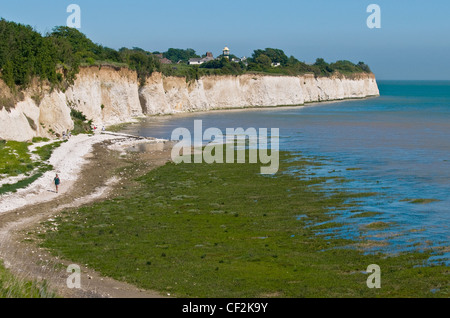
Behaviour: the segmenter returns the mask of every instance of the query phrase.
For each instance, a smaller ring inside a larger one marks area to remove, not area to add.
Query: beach
[[[417,90],[409,83],[387,83],[381,87],[388,93],[381,98],[302,107],[214,112],[155,117],[124,127],[120,133],[75,136],[55,150],[49,162],[54,168],[27,188],[0,198],[0,256],[17,277],[47,281],[62,297],[303,297],[446,296],[448,292],[448,251],[447,210],[447,178],[448,154],[446,150],[448,127],[446,106],[429,99],[426,91],[412,98],[410,93]],[[229,127],[281,127],[281,171],[270,179],[264,178],[250,165],[169,164],[171,143],[164,142],[175,128],[184,127],[192,131],[193,120],[203,120],[204,127],[217,127],[222,130]],[[373,293],[365,287],[367,264],[379,264],[383,270],[383,281],[388,287]],[[66,288],[66,268],[72,261],[82,265],[83,289],[74,291]],[[56,172],[62,181],[60,194],[54,193],[53,179]],[[389,92],[398,85],[405,91],[394,94]],[[441,91],[441,85],[434,84],[430,89]],[[428,278],[421,278],[424,271]]]
[[[308,173],[307,178],[334,177],[336,182],[330,182],[328,191],[340,190],[373,192],[378,195],[363,200],[357,209],[363,215],[372,215],[367,221],[376,224],[390,224],[384,228],[376,228],[361,234],[361,221],[354,217],[353,209],[337,210],[333,222],[343,225],[318,232],[332,239],[373,240],[378,242],[368,249],[372,253],[382,252],[391,255],[404,252],[424,251],[432,247],[436,252],[430,259],[431,264],[450,263],[449,244],[449,171],[450,127],[449,122],[450,82],[404,81],[378,81],[382,96],[377,98],[317,104],[313,106],[201,113],[160,117],[150,117],[146,120],[130,125],[123,130],[127,133],[169,139],[174,129],[182,127],[194,132],[194,121],[202,120],[204,129],[214,127],[224,132],[227,128],[280,128],[280,149],[310,157],[323,163],[323,167],[312,167]],[[350,182],[339,182],[345,179]]]
[[[128,284],[104,277],[85,266],[82,267],[83,288],[79,290],[68,289],[66,285],[67,273],[65,268],[61,268],[60,264],[64,262],[46,252],[28,239],[26,229],[38,226],[39,222],[50,220],[62,210],[79,207],[111,196],[123,186],[132,182],[128,177],[153,169],[166,163],[170,158],[170,147],[161,146],[165,141],[142,140],[123,136],[100,134],[75,136],[55,150],[49,161],[55,169],[48,172],[25,189],[18,190],[17,193],[7,194],[0,197],[0,257],[4,262],[5,267],[9,268],[17,277],[27,280],[45,281],[49,283],[50,288],[55,289],[59,296],[70,297],[107,297],[122,298],[161,297],[160,293],[142,290]],[[125,154],[126,150],[143,144],[150,144],[147,148],[152,150],[142,154],[135,152],[134,160],[142,159],[141,171],[129,171],[129,175],[115,174],[117,169],[128,165]],[[59,194],[55,193],[53,181],[56,172],[62,178]]]

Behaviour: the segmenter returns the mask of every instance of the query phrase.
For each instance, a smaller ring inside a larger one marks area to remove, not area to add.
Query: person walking
[[[59,189],[59,186],[61,182],[60,183],[60,179],[57,173],[56,176],[54,179],[54,181],[56,189],[56,193],[58,193]]]

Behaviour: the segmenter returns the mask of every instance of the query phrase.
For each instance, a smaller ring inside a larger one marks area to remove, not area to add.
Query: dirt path
[[[170,158],[170,147],[146,147],[149,151],[141,154],[137,153],[131,154],[129,159],[125,159],[116,151],[108,149],[112,145],[117,147],[112,140],[106,140],[92,146],[94,150],[87,156],[78,180],[71,180],[72,184],[63,183],[65,188],[59,195],[49,192],[45,187],[38,190],[31,188],[32,194],[37,202],[9,212],[0,213],[0,257],[6,266],[17,276],[27,279],[46,280],[51,288],[57,291],[58,296],[79,298],[90,297],[137,298],[159,298],[164,296],[156,292],[141,290],[134,286],[105,277],[81,264],[81,289],[68,289],[66,281],[70,274],[67,270],[67,266],[73,263],[60,260],[38,247],[36,243],[29,242],[26,230],[38,226],[39,222],[48,220],[64,209],[77,207],[114,196],[119,193],[123,186],[136,186],[132,177],[140,175],[166,163]],[[127,178],[123,178],[120,174],[116,175],[118,169],[131,165],[131,159],[135,169],[128,172]],[[26,197],[27,193],[22,193],[21,197]],[[38,200],[39,196],[44,196]]]

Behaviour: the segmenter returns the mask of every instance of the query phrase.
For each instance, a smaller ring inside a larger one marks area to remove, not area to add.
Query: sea
[[[343,223],[341,227],[316,231],[327,239],[340,238],[369,242],[366,253],[381,253],[394,254],[411,251],[433,251],[426,264],[450,264],[450,81],[378,81],[381,97],[335,102],[309,104],[304,107],[288,107],[219,111],[152,117],[128,127],[122,132],[151,137],[170,139],[175,128],[186,128],[193,132],[194,120],[202,120],[204,129],[212,127],[218,128],[225,132],[226,128],[279,128],[280,149],[315,159],[320,158],[321,167],[311,167],[309,175],[316,177],[334,177],[338,180],[345,178],[348,182],[331,182],[325,186],[331,190],[339,188],[348,191],[373,193],[373,196],[358,199],[358,208],[345,211],[329,211],[334,217],[333,222]],[[375,212],[364,218],[354,218],[356,213]],[[377,228],[366,227],[370,224],[385,224],[385,227]]]

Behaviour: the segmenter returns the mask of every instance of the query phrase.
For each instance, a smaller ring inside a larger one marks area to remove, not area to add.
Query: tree
[[[364,72],[369,73],[371,73],[371,70],[369,66],[363,62],[359,62],[357,66],[360,69]]]
[[[264,49],[266,50],[260,50],[262,49],[255,50],[252,56],[253,60],[256,61],[262,55],[264,55],[270,58],[272,64],[273,63],[280,63],[282,67],[283,66],[286,66],[288,62],[289,59],[283,51],[279,49],[269,48]]]
[[[92,42],[88,37],[76,29],[63,26],[55,27],[51,33],[43,36],[31,27],[0,19],[0,75],[4,82],[13,90],[26,88],[36,78],[63,89],[73,84],[81,64],[96,65],[103,62],[107,62],[121,68],[123,64],[137,72],[141,85],[155,71],[163,71],[193,79],[197,78],[202,74],[240,74],[246,71],[261,71],[289,75],[297,75],[312,72],[317,76],[330,76],[335,70],[343,73],[370,72],[370,68],[363,61],[356,64],[344,60],[329,64],[322,58],[317,59],[315,65],[307,65],[292,56],[288,58],[282,50],[271,48],[255,50],[251,58],[247,59],[248,67],[242,63],[235,63],[225,58],[218,59],[204,64],[199,68],[183,69],[176,73],[174,67],[168,68],[162,68],[159,59],[153,54],[141,48],[135,47],[131,49],[122,48],[118,51]],[[180,60],[186,62],[191,58],[199,58],[194,49],[177,49],[171,48],[162,55],[176,63]],[[281,67],[275,69],[271,67],[271,63],[280,63]]]
[[[120,51],[120,55],[123,62],[127,63],[131,69],[136,70],[141,85],[144,85],[146,78],[150,75],[156,70],[160,70],[161,65],[158,59],[154,55],[149,52],[145,51],[141,49],[135,49],[131,50],[123,48]]]
[[[200,68],[205,69],[212,69],[221,70],[220,74],[226,75],[230,74],[237,75],[243,73],[245,67],[243,63],[242,62],[238,63],[232,62],[228,59],[224,57],[222,57],[222,58],[210,61],[201,65]]]
[[[167,52],[163,54],[164,57],[169,59],[170,60],[174,63],[176,63],[180,61],[187,63],[191,58],[200,58],[200,56],[196,54],[195,50],[191,49],[185,49],[187,50],[170,48]]]
[[[299,60],[297,60],[294,56],[290,56],[288,60],[287,61],[287,66],[293,67],[294,66],[300,63]]]
[[[334,69],[322,58],[317,58],[315,64],[313,65],[317,67],[314,70],[314,71],[316,75],[324,75],[326,76],[334,72]]]
[[[73,53],[82,52],[97,52],[101,51],[98,45],[95,44],[82,33],[79,30],[65,26],[60,26],[54,28],[52,33],[49,36],[59,39],[64,39],[68,41],[72,47]]]
[[[261,65],[262,68],[267,68],[271,67],[272,63],[272,61],[267,55],[263,54],[261,54],[256,58],[256,62]]]

